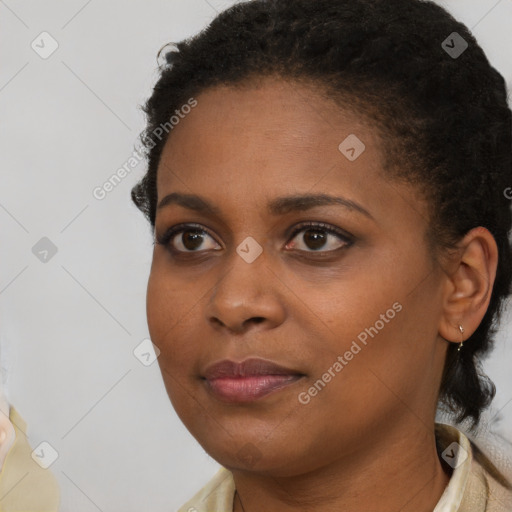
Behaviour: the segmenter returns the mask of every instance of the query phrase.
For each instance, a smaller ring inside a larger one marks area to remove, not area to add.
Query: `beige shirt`
[[[59,512],[60,494],[58,484],[50,469],[44,469],[33,460],[31,447],[26,436],[27,424],[11,404],[9,418],[14,427],[16,437],[6,456],[0,475],[0,512]]]
[[[436,428],[439,445],[443,453],[443,457],[449,464],[454,469],[448,485],[433,512],[512,512],[512,491],[501,484],[499,474],[495,479],[493,470],[486,459],[461,431],[451,426],[437,423]],[[186,503],[177,512],[232,512],[235,488],[233,477],[231,472],[222,466],[209,482]]]

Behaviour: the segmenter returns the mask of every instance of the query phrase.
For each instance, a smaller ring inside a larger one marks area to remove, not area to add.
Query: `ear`
[[[469,338],[477,329],[487,310],[490,300],[495,279],[498,259],[498,251],[495,239],[487,229],[482,227],[476,227],[469,231],[459,244],[459,250],[455,255],[451,255],[450,270],[446,275],[445,288],[443,292],[443,308],[438,330],[440,335],[447,341],[458,343]],[[463,333],[459,330],[459,325],[463,327]]]

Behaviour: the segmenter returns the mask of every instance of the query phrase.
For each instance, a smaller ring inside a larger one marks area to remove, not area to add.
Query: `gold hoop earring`
[[[458,352],[460,352],[463,346],[464,339],[463,338],[464,329],[463,329],[462,325],[459,325],[459,329],[461,334],[461,343],[460,343],[458,348]]]

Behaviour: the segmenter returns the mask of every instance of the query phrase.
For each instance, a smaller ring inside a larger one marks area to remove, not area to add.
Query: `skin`
[[[453,254],[435,258],[428,249],[425,235],[428,224],[427,204],[413,187],[389,181],[382,169],[384,145],[375,129],[356,113],[337,106],[312,87],[268,77],[239,88],[216,86],[197,96],[198,105],[173,130],[165,146],[158,172],[158,201],[173,192],[199,195],[221,209],[219,215],[197,212],[174,203],[158,209],[155,228],[156,238],[179,223],[195,223],[210,231],[198,246],[184,244],[180,233],[167,245],[155,244],[147,297],[147,313],[151,338],[161,351],[158,361],[170,400],[185,426],[212,457],[232,471],[240,499],[235,499],[233,510],[329,511],[432,512],[449,480],[435,450],[434,419],[443,366],[449,342],[460,343],[459,324],[463,324],[465,340],[475,331],[487,308],[496,271],[497,249],[492,235],[483,227],[469,231]],[[210,395],[201,376],[207,365],[225,359],[240,361],[248,357],[262,357],[306,374],[300,381],[249,404],[227,404]],[[306,406],[298,400],[348,349],[363,329],[373,326],[398,301],[402,308]],[[350,199],[368,211],[371,217],[339,205],[317,206],[308,210],[269,214],[266,203],[277,197],[320,192]],[[322,222],[352,234],[352,244],[322,230],[326,242],[319,248],[307,240],[308,226],[292,237],[293,228],[303,221]],[[355,161],[349,161],[337,148],[349,134],[356,134],[367,148]],[[256,260],[248,264],[235,250],[250,235],[264,250]],[[170,247],[184,251],[173,257]],[[250,450],[252,458],[241,456]]]

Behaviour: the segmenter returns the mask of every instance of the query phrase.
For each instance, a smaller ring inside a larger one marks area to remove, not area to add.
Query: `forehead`
[[[327,181],[345,176],[357,182],[381,171],[380,141],[377,132],[356,112],[339,106],[322,91],[306,85],[268,78],[242,87],[221,86],[208,89],[196,97],[197,106],[173,127],[163,151],[158,171],[157,186],[159,197],[173,187],[188,185],[195,187],[199,185],[212,191],[230,188],[243,183],[255,190],[264,187],[294,186],[300,182],[302,187],[311,187],[321,179]],[[339,147],[347,140],[356,143],[356,151],[362,153],[354,160],[349,160]]]

